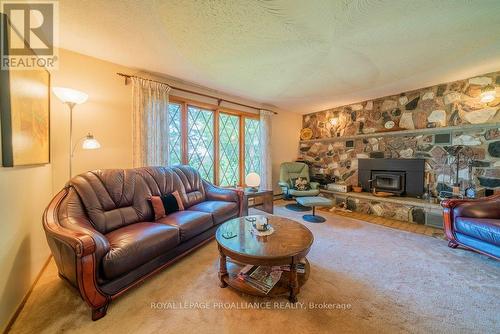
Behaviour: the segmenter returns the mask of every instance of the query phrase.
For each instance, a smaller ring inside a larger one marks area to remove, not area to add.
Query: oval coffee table
[[[301,286],[307,281],[310,271],[309,262],[305,258],[311,247],[314,239],[310,230],[303,225],[295,221],[283,217],[267,215],[269,224],[273,227],[274,231],[270,236],[258,236],[252,233],[252,224],[243,217],[233,219],[221,225],[216,232],[216,238],[220,255],[219,266],[220,287],[228,286],[247,294],[261,296],[273,296],[289,295],[289,301],[295,303]],[[279,282],[266,295],[237,277],[240,271],[246,264],[267,266],[290,265],[290,271],[283,271]],[[301,259],[305,259],[305,271],[302,275],[297,273],[297,265]],[[228,235],[235,235],[235,237],[227,238]]]

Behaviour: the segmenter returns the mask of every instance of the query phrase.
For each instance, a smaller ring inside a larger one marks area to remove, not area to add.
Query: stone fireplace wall
[[[481,76],[394,95],[304,115],[302,127],[312,129],[312,141],[300,141],[300,158],[312,164],[312,173],[335,175],[339,181],[354,185],[358,184],[357,173],[357,158],[426,158],[426,170],[435,174],[437,181],[434,185],[436,191],[450,190],[455,180],[456,166],[450,164],[451,159],[449,154],[454,146],[433,144],[434,135],[424,131],[419,135],[418,129],[441,128],[452,133],[452,145],[467,145],[474,156],[474,161],[470,169],[465,165],[459,166],[459,179],[468,184],[469,176],[475,184],[488,188],[500,190],[500,129],[496,127],[491,129],[470,129],[471,125],[478,124],[500,125],[500,71]],[[497,98],[488,104],[480,102],[481,89],[489,84],[496,88]],[[386,134],[388,132],[410,130],[417,132],[406,136]],[[370,135],[370,137],[356,138],[360,135]],[[378,132],[385,134],[377,136]]]

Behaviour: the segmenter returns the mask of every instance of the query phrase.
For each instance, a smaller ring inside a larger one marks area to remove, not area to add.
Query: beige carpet
[[[215,241],[210,243],[112,303],[106,317],[96,322],[90,321],[90,311],[75,292],[57,277],[56,267],[52,261],[40,280],[12,329],[13,333],[182,333],[366,333],[373,332],[398,333],[500,333],[499,315],[500,285],[500,263],[484,256],[460,249],[450,250],[444,240],[427,236],[397,230],[327,213],[320,212],[329,219],[323,224],[304,223],[313,231],[315,242],[308,257],[312,267],[310,278],[299,295],[302,309],[287,309],[287,299],[262,299],[241,295],[229,288],[219,289],[216,269],[217,253]],[[301,214],[288,211],[281,204],[276,209],[276,214],[300,220]],[[271,303],[271,309],[251,309],[247,302],[267,302]],[[337,309],[311,309],[309,303],[317,305],[324,302]],[[173,309],[153,309],[150,304],[159,302]],[[342,304],[351,304],[350,308],[341,309]],[[196,304],[191,309],[183,303]]]

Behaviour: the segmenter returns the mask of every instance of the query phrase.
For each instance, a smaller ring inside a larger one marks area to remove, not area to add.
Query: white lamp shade
[[[330,124],[333,126],[337,126],[339,121],[339,118],[337,117],[333,117],[329,119]]]
[[[496,96],[496,92],[493,90],[494,91],[490,91],[482,93],[481,94],[481,102],[486,103],[490,102],[494,100]]]
[[[250,187],[255,187],[255,188],[259,187],[261,181],[260,177],[257,173],[253,172],[250,172],[245,178],[245,184]]]
[[[68,103],[81,104],[87,101],[89,95],[85,93],[80,91],[68,88],[60,87],[53,87],[52,90],[55,95],[59,99],[64,103]]]
[[[99,142],[92,136],[94,135],[89,134],[85,139],[82,144],[82,148],[86,150],[88,150],[99,149],[101,146]]]

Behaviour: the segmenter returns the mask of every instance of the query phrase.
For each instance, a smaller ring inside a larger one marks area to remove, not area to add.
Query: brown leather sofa
[[[454,248],[460,246],[471,249],[497,259],[500,259],[500,194],[475,200],[459,199],[452,199],[446,200],[441,203],[444,209],[444,224],[445,234],[449,242],[449,247]]]
[[[75,176],[53,199],[43,215],[43,227],[60,276],[78,289],[82,297],[92,309],[92,319],[96,320],[104,316],[110,301],[141,281],[212,239],[219,224],[242,213],[242,192],[220,188],[202,180],[199,173],[189,166],[171,167],[152,167],[133,169],[98,170]],[[178,190],[186,210],[173,213],[155,222],[151,205],[147,200],[150,196],[167,194]]]

